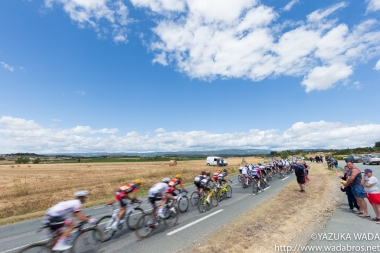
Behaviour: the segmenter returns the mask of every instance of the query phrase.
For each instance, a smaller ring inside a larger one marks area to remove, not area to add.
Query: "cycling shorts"
[[[194,182],[194,185],[198,188],[200,188],[200,181],[196,181],[198,182]]]
[[[159,201],[163,199],[163,196],[159,193],[157,193],[151,196],[149,196],[149,201],[152,205],[153,203],[154,205],[155,201]]]
[[[49,221],[48,225],[52,232],[58,229],[68,226],[72,221],[71,219],[66,219],[62,217],[49,217],[48,220]]]

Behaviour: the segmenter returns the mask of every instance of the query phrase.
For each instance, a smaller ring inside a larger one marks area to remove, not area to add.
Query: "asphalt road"
[[[375,222],[370,220],[370,218],[361,218],[354,214],[349,212],[348,202],[346,200],[343,205],[333,214],[326,226],[326,228],[313,235],[308,245],[310,247],[321,247],[317,250],[316,248],[310,248],[302,252],[305,252],[380,252],[380,226]],[[366,168],[370,168],[373,172],[373,176],[380,180],[380,165],[364,165],[357,163],[354,165],[362,171]],[[372,207],[367,200],[366,200],[369,213],[372,217],[376,217]],[[343,168],[345,163],[340,161],[339,166]],[[369,249],[367,246],[372,247],[378,247]]]
[[[199,213],[196,207],[190,207],[186,213],[180,214],[178,225],[170,229],[164,229],[163,223],[154,233],[150,238],[142,241],[138,240],[135,233],[125,228],[117,232],[111,240],[103,244],[100,252],[139,252],[143,253],[150,252],[174,252],[192,243],[201,237],[219,228],[224,224],[228,222],[279,192],[289,181],[296,179],[293,173],[283,179],[277,178],[270,182],[270,187],[256,196],[252,194],[252,187],[243,189],[236,176],[232,177],[233,182],[232,187],[232,198],[224,200],[216,207],[209,210],[202,214]],[[35,234],[40,225],[41,219],[33,220],[0,227],[0,252],[5,253],[16,252],[28,244],[41,240],[41,234]],[[99,206],[86,209],[83,212],[91,215],[96,218],[100,218],[105,215],[110,215],[111,211],[106,206]],[[194,186],[186,187],[190,194],[195,190]],[[144,210],[151,208],[146,204],[141,206]],[[143,203],[147,202],[145,196]]]

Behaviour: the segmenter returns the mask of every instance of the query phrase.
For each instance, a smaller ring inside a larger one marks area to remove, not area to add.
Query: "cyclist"
[[[254,167],[251,174],[253,178],[259,179],[258,180],[258,186],[259,190],[261,190],[260,186],[260,182],[262,174],[261,170],[259,166],[255,167]]]
[[[169,181],[169,185],[170,187],[174,187],[174,190],[176,186],[180,185],[180,186],[182,190],[182,191],[187,192],[187,191],[184,187],[182,183],[181,176],[182,175],[178,174],[174,177],[176,178]]]
[[[137,202],[139,202],[139,201],[136,197],[136,193],[142,183],[142,179],[135,179],[133,183],[129,183],[122,186],[115,192],[115,196],[116,198],[119,202],[121,207],[117,217],[111,227],[113,230],[117,230],[118,225],[121,218],[122,218],[126,211],[127,207],[127,199]],[[133,194],[130,198],[129,194],[131,193]]]
[[[62,233],[54,247],[51,249],[54,251],[64,251],[70,249],[73,245],[67,245],[66,243],[71,232],[75,228],[76,224],[73,220],[63,218],[70,213],[79,220],[94,224],[96,223],[96,219],[86,217],[81,211],[82,205],[85,201],[86,197],[89,195],[88,191],[81,190],[83,191],[77,191],[74,195],[76,199],[60,202],[54,206],[47,210],[46,215],[47,222],[49,226],[52,231],[65,227],[68,228]]]
[[[247,165],[242,168],[242,173],[244,177],[244,184],[248,185],[249,176],[248,172],[249,168]]]
[[[200,184],[200,183],[202,179],[206,178],[206,171],[202,171],[200,175],[197,175],[194,179],[194,183],[197,188],[197,191],[199,195],[201,191]]]
[[[219,185],[221,186],[225,184],[226,184],[227,187],[228,185],[228,181],[232,183],[232,179],[231,181],[228,176],[227,169],[224,169],[223,172],[219,173],[218,177]]]
[[[201,190],[208,191],[208,195],[206,200],[209,204],[210,202],[211,192],[211,188],[209,186],[211,182],[215,187],[215,183],[212,177],[210,176],[211,172],[209,171],[207,171],[206,174],[206,178],[202,179],[200,184],[201,192],[203,191]]]
[[[163,209],[167,201],[167,199],[176,199],[176,197],[173,197],[173,195],[167,192],[170,188],[169,184],[170,180],[169,178],[164,178],[163,177],[162,182],[156,184],[152,186],[148,193],[148,197],[151,204],[152,204],[153,208],[155,207],[155,201],[163,200],[158,211],[158,215],[162,218],[165,218],[163,211]],[[171,211],[175,211],[174,207]]]
[[[284,177],[284,163],[283,159],[280,159],[277,163],[277,165],[281,173],[281,176]]]

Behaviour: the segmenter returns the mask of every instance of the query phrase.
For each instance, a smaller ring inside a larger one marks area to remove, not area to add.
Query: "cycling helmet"
[[[170,179],[168,178],[164,178],[163,177],[162,182],[167,183],[169,183]]]
[[[175,177],[175,178],[180,179],[181,179],[181,174],[177,174]]]
[[[136,179],[135,178],[134,183],[140,185],[142,184],[142,180],[140,179]]]
[[[210,176],[211,172],[209,171],[207,171],[206,174],[208,176]]]
[[[201,173],[202,175],[206,175],[206,171],[202,171]]]
[[[263,164],[259,163],[257,164],[260,166]]]
[[[87,197],[89,194],[89,192],[85,190],[81,190],[76,192],[75,192],[74,196],[78,198],[79,197]]]
[[[227,173],[227,169],[222,170]]]

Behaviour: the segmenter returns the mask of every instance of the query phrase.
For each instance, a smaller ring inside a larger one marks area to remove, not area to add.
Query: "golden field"
[[[143,179],[143,184],[139,192],[140,195],[145,194],[153,184],[160,181],[164,177],[174,177],[177,173],[181,174],[185,183],[192,184],[195,175],[204,170],[216,171],[218,167],[208,167],[205,160],[178,161],[177,166],[169,166],[169,162],[153,162],[127,163],[121,162],[117,163],[53,164],[26,164],[20,165],[14,164],[0,165],[0,225],[43,216],[45,210],[60,201],[72,199],[75,191],[84,189],[90,191],[90,196],[85,206],[92,206],[114,200],[114,192],[122,185],[132,181],[137,178]],[[241,156],[238,158],[225,158],[230,165],[226,166],[230,174],[236,172],[242,160]],[[246,163],[252,163],[263,162],[263,158],[245,157]]]

